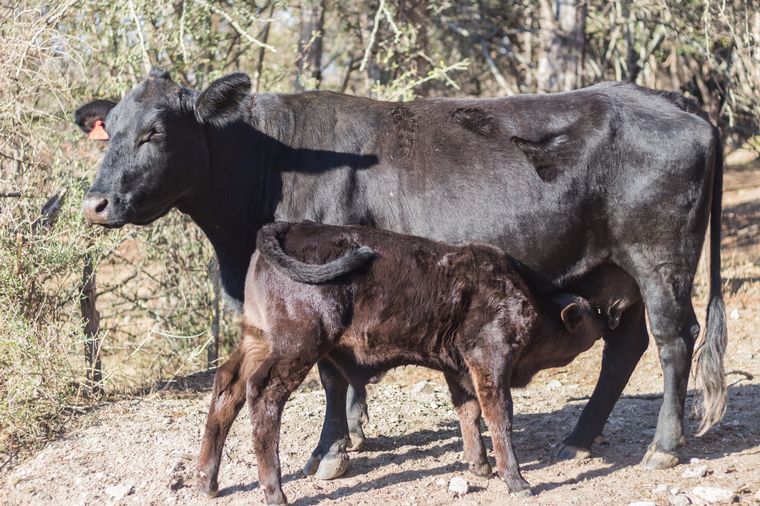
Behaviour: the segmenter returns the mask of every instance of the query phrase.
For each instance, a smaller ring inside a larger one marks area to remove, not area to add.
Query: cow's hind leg
[[[651,330],[658,348],[664,379],[664,394],[654,439],[642,461],[644,467],[652,469],[664,469],[678,464],[677,448],[685,442],[684,431],[684,409],[693,349],[700,330],[691,301],[693,270],[681,267],[677,264],[666,263],[656,266],[640,284],[647,307]]]
[[[463,451],[464,461],[468,463],[469,471],[478,476],[489,477],[493,474],[491,467],[487,460],[486,449],[482,439],[480,428],[481,410],[477,398],[462,387],[457,376],[445,372],[445,377],[449,388],[453,404],[458,415],[463,441]]]
[[[642,301],[638,302],[623,313],[619,326],[606,334],[601,368],[597,384],[589,401],[584,408],[572,433],[560,444],[555,448],[554,457],[559,459],[586,458],[591,455],[591,446],[595,438],[600,435],[614,406],[619,398],[638,362],[647,348],[649,339]]]
[[[319,479],[334,479],[344,474],[348,467],[349,458],[346,450],[350,445],[350,441],[346,411],[346,404],[348,381],[339,369],[327,358],[323,358],[318,364],[320,379],[326,395],[326,411],[319,443],[304,467],[304,475],[314,474]]]

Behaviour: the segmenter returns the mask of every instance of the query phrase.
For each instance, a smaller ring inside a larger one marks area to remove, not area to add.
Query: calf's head
[[[586,299],[575,295],[563,293],[541,303],[541,328],[522,353],[513,372],[512,384],[518,387],[525,386],[536,372],[545,369],[567,365],[578,355],[591,347],[595,341],[602,337],[608,329],[605,319],[598,312]]]
[[[595,308],[584,298],[570,294],[560,294],[552,298],[551,302],[555,312],[559,310],[559,316],[563,327],[556,333],[555,338],[556,351],[561,358],[570,360],[579,354],[589,349],[595,341],[602,337],[608,328],[605,320]]]
[[[76,123],[90,138],[106,140],[109,144],[98,173],[83,202],[84,216],[89,223],[112,227],[120,227],[127,223],[148,224],[168,212],[184,196],[203,189],[197,187],[211,169],[206,128],[221,128],[239,119],[242,102],[250,90],[250,81],[247,75],[241,73],[231,74],[213,82],[207,89],[199,93],[178,85],[164,71],[152,70],[148,78],[133,89],[119,103],[103,100],[96,100],[80,107],[75,114]]]

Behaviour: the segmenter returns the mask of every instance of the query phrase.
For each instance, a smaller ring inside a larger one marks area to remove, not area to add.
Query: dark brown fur
[[[269,503],[285,502],[280,483],[278,448],[280,414],[287,399],[317,361],[324,358],[351,381],[364,380],[398,365],[416,364],[444,371],[461,424],[465,458],[473,472],[483,476],[492,473],[479,431],[481,408],[492,435],[498,473],[514,492],[529,493],[529,484],[522,478],[511,442],[512,408],[510,385],[525,385],[538,370],[567,363],[604,333],[604,322],[584,299],[564,294],[550,301],[537,301],[502,250],[481,243],[456,246],[370,228],[330,226],[312,223],[292,224],[277,223],[263,228],[248,272],[245,293],[243,342],[217,375],[200,460],[201,481],[207,492],[215,493],[222,444],[238,410],[242,407],[247,385],[247,398],[254,429],[254,448],[259,464],[260,482]],[[306,284],[293,279],[310,279]]]

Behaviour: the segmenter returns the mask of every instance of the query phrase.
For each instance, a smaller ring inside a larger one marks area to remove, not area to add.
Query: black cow
[[[700,330],[691,302],[693,280],[709,220],[711,224],[711,275],[706,337],[697,359],[699,385],[703,393],[701,433],[719,420],[725,409],[726,390],[723,370],[726,330],[720,275],[720,222],[723,154],[718,132],[694,103],[677,94],[650,90],[628,83],[604,83],[574,92],[493,99],[431,99],[402,103],[387,103],[329,92],[309,92],[295,95],[249,94],[250,81],[245,74],[228,74],[199,93],[176,84],[165,72],[155,71],[118,103],[98,101],[77,110],[77,123],[96,137],[110,137],[110,143],[97,176],[83,203],[87,221],[108,227],[150,223],[174,207],[191,216],[210,238],[219,259],[223,287],[234,299],[242,300],[245,275],[260,226],[274,220],[296,221],[306,219],[333,224],[361,224],[451,242],[474,240],[492,243],[524,263],[524,269],[584,297],[602,309],[610,324],[598,383],[573,432],[557,448],[558,457],[586,455],[649,342],[643,307],[647,310],[664,373],[664,398],[654,439],[642,462],[650,469],[677,465],[677,447],[684,442],[684,405],[693,349]],[[345,471],[350,434],[356,447],[363,443],[364,384],[349,385],[329,362],[321,361],[318,369],[327,397],[327,412],[320,440],[306,468],[328,479]]]

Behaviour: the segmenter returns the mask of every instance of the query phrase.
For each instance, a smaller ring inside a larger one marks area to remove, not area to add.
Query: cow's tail
[[[257,250],[271,265],[295,281],[310,284],[324,283],[362,267],[375,257],[375,252],[370,248],[365,246],[349,251],[342,256],[324,264],[310,264],[297,260],[284,252],[280,243],[280,239],[287,231],[291,224],[287,223],[273,223],[262,227],[257,236]]]
[[[723,175],[723,148],[719,130],[714,127],[717,146],[715,164],[710,221],[710,276],[709,299],[706,318],[706,332],[696,352],[697,386],[701,393],[701,399],[698,407],[701,417],[701,421],[697,435],[702,435],[721,419],[725,413],[727,401],[727,391],[724,367],[724,358],[727,342],[727,327],[724,301],[722,291],[720,246],[721,238],[721,218]]]

